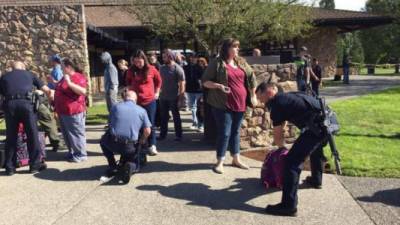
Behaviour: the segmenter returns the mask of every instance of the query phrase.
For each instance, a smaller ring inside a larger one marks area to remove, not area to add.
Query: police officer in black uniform
[[[317,99],[299,92],[285,93],[278,93],[278,89],[276,85],[265,82],[259,85],[256,91],[258,99],[268,107],[273,125],[273,129],[274,143],[280,148],[284,148],[284,127],[287,121],[298,127],[301,131],[300,135],[293,145],[287,156],[284,169],[282,202],[276,205],[268,205],[266,209],[267,214],[286,216],[297,216],[297,192],[301,170],[306,157],[310,155],[312,176],[304,181],[316,189],[321,187],[323,169],[322,164],[323,156],[322,151],[322,147],[326,142],[326,136],[318,129],[319,125],[318,118],[319,112],[321,108]]]
[[[47,168],[45,163],[40,162],[40,148],[38,136],[37,118],[33,108],[32,98],[33,94],[32,90],[34,86],[38,89],[40,89],[48,95],[50,95],[50,89],[36,76],[25,70],[25,65],[21,62],[15,61],[12,66],[13,70],[0,77],[0,94],[3,95],[5,100],[3,106],[5,112],[6,130],[6,142],[5,146],[6,156],[6,160],[5,164],[6,174],[12,176],[15,172],[17,135],[18,133],[18,124],[23,123],[25,131],[27,135],[27,142],[29,154],[29,173],[35,173]]]

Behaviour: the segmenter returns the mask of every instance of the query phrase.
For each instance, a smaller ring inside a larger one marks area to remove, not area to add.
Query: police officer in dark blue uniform
[[[264,82],[259,85],[256,91],[258,99],[262,102],[266,104],[270,112],[270,117],[274,126],[273,130],[274,142],[279,148],[284,148],[284,127],[287,121],[292,123],[301,130],[301,134],[295,142],[288,154],[285,162],[282,201],[276,205],[268,205],[266,209],[267,214],[286,216],[297,216],[297,192],[301,170],[306,157],[310,155],[312,176],[306,179],[306,183],[310,184],[313,188],[320,188],[322,180],[322,174],[323,170],[322,163],[323,158],[322,147],[326,142],[327,138],[319,128],[319,124],[318,117],[320,109],[319,103],[317,99],[299,92],[285,93],[278,93],[277,85]]]
[[[30,173],[35,173],[47,168],[45,163],[40,162],[40,148],[38,134],[37,119],[32,101],[33,94],[32,90],[34,86],[38,89],[40,89],[50,96],[50,89],[37,77],[31,73],[25,70],[25,66],[22,62],[16,61],[12,64],[13,70],[3,75],[0,79],[0,94],[4,96],[4,100],[3,107],[5,112],[6,130],[6,145],[5,143],[6,159],[5,164],[6,174],[11,176],[15,173],[17,136],[18,132],[18,124],[23,123],[25,131],[27,135],[27,142],[29,154],[29,169]]]

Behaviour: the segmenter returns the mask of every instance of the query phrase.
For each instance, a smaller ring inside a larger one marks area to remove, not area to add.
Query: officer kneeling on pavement
[[[310,156],[312,175],[304,181],[312,187],[317,188],[321,188],[323,167],[322,165],[323,155],[322,148],[327,139],[326,135],[322,133],[318,118],[319,113],[318,111],[321,107],[317,99],[299,92],[285,93],[278,93],[278,89],[276,85],[265,82],[259,85],[256,90],[257,98],[266,105],[270,112],[270,117],[273,124],[273,133],[274,143],[280,148],[284,148],[284,128],[286,121],[290,122],[300,129],[301,133],[293,145],[286,158],[283,176],[283,190],[281,203],[274,205],[268,205],[266,209],[266,213],[274,215],[289,216],[296,216],[298,199],[297,194],[299,179],[303,164],[307,156]]]
[[[15,172],[17,139],[19,123],[23,123],[27,138],[27,144],[29,155],[29,173],[35,173],[47,168],[46,164],[40,160],[40,148],[36,113],[34,112],[33,98],[33,94],[32,90],[34,86],[38,89],[40,89],[50,97],[50,89],[36,76],[25,70],[25,66],[22,62],[16,61],[12,65],[12,71],[5,74],[0,78],[0,94],[4,96],[4,101],[3,105],[5,114],[6,128],[6,142],[5,147],[6,157],[5,164],[6,174],[12,176]]]
[[[105,176],[110,178],[116,175],[120,175],[123,182],[128,184],[129,182],[131,174],[137,171],[139,165],[137,163],[136,157],[139,157],[137,145],[146,143],[147,138],[151,132],[151,124],[145,110],[136,104],[137,96],[135,92],[127,89],[124,89],[122,93],[123,102],[118,103],[111,108],[109,119],[109,127],[105,134],[101,137],[100,144],[103,152],[108,162],[109,168],[106,172]],[[121,156],[118,166],[114,157],[114,153],[120,153]],[[138,144],[139,135],[140,137],[139,143]],[[142,131],[141,136],[140,131]]]

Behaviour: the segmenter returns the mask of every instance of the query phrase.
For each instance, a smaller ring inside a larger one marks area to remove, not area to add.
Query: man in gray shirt
[[[118,72],[115,66],[112,62],[112,58],[109,52],[103,52],[101,56],[102,61],[105,66],[104,75],[104,85],[106,96],[106,100],[108,112],[110,112],[112,106],[116,104],[117,103],[118,85],[119,85],[118,80]]]
[[[173,116],[175,132],[176,137],[175,140],[180,142],[182,138],[182,124],[179,111],[178,105],[178,101],[179,97],[185,93],[185,77],[184,70],[175,61],[175,55],[170,49],[166,49],[163,53],[163,60],[165,64],[160,67],[160,73],[162,80],[162,84],[160,96],[160,103],[161,121],[159,141],[165,139],[167,135],[168,129],[169,111],[171,111]]]

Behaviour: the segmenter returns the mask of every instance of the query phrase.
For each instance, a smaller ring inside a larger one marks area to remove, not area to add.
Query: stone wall
[[[259,147],[272,147],[272,125],[269,112],[265,108],[263,104],[260,104],[254,108],[247,111],[245,115],[245,118],[242,123],[241,132],[241,149],[247,149]],[[266,80],[270,80],[273,82],[278,83],[279,88],[286,92],[298,90],[295,80],[295,76],[296,68],[294,64],[284,64],[282,65],[252,65],[254,71],[257,79],[257,83],[260,83]],[[289,142],[294,139],[296,132],[296,128],[292,125],[289,124],[286,128],[285,132],[285,136]]]
[[[309,49],[309,53],[314,57],[319,59],[320,64],[323,69],[323,74],[325,77],[332,76],[336,75],[337,61],[336,47],[337,37],[337,28],[335,27],[333,28],[318,28],[314,29],[308,37],[301,39],[299,39],[298,43],[298,47],[305,46]]]
[[[64,57],[75,58],[87,75],[89,72],[89,66],[87,54],[86,31],[84,12],[83,6],[77,6],[46,6],[0,7],[0,71],[4,72],[9,69],[10,62],[14,60],[18,60],[22,61],[27,65],[27,69],[35,73],[43,79],[49,74],[51,67],[48,60],[51,55],[57,53]]]

